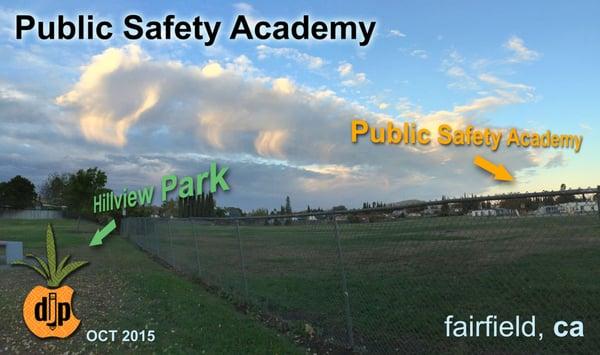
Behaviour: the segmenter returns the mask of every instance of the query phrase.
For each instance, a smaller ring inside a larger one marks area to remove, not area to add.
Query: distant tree
[[[339,206],[334,206],[332,209],[332,210],[338,212],[345,211],[348,209],[343,205],[337,205]]]
[[[160,215],[164,217],[172,217],[177,215],[177,203],[173,200],[169,200],[163,202],[160,208]]]
[[[269,214],[268,210],[264,208],[260,208],[253,210],[248,213],[249,216],[253,216],[257,217],[268,216]]]
[[[440,215],[443,216],[448,216],[449,214],[449,207],[448,203],[444,203],[441,208]]]
[[[69,174],[63,174],[53,173],[48,176],[46,180],[42,185],[40,189],[40,197],[47,203],[55,205],[65,205],[64,197],[65,189],[69,179]]]
[[[107,174],[95,167],[85,170],[82,169],[69,176],[69,178],[64,190],[64,200],[71,211],[77,214],[78,220],[77,227],[77,231],[79,231],[81,217],[86,214],[91,215],[93,204],[93,196],[106,190],[104,188],[107,182]]]
[[[218,207],[216,207],[214,211],[214,216],[219,217],[221,218],[226,216],[226,209]]]
[[[32,207],[37,197],[34,184],[26,178],[19,175],[17,175],[7,182],[2,184],[0,188],[0,205],[6,205],[16,209],[24,209],[28,207]]]
[[[465,212],[469,212],[474,210],[478,210],[480,207],[480,203],[476,201],[462,201],[461,204],[462,210]]]
[[[291,205],[290,198],[289,196],[286,196],[285,203],[285,212],[286,214],[290,214],[292,213],[292,209]]]
[[[309,204],[307,207],[307,212],[311,212],[311,209]]]
[[[574,202],[576,201],[576,197],[573,195],[559,195],[556,200],[559,204],[563,203]]]
[[[566,184],[562,183],[564,184],[561,184],[560,189],[562,191],[566,190],[567,188]]]

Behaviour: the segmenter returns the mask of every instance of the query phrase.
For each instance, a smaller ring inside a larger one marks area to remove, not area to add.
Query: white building
[[[558,206],[552,205],[550,206],[542,206],[538,208],[535,212],[536,215],[545,215],[560,214],[560,211]]]
[[[510,209],[502,208],[494,208],[492,209],[485,209],[475,210],[471,211],[471,216],[476,217],[485,217],[506,216],[519,216],[519,215],[518,211]]]
[[[598,206],[596,201],[577,201],[575,202],[571,202],[559,204],[558,208],[560,213],[567,214],[579,214],[597,212],[598,210]]]

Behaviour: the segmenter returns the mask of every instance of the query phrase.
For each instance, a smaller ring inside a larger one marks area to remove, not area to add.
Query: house
[[[243,214],[241,209],[236,207],[225,207],[224,210],[224,215],[227,217],[241,217]]]

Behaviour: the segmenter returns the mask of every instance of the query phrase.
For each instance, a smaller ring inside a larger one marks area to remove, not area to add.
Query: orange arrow
[[[513,177],[502,164],[495,165],[481,156],[477,155],[474,159],[473,163],[477,166],[486,171],[494,175],[495,180],[504,181],[513,181]]]

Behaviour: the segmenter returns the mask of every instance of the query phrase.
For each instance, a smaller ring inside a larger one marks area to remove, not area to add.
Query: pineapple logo
[[[74,290],[66,285],[60,286],[62,282],[67,276],[88,263],[84,261],[78,261],[67,263],[70,256],[65,256],[59,264],[56,263],[57,257],[53,227],[49,223],[46,234],[46,248],[47,256],[46,260],[31,254],[25,255],[38,261],[39,266],[26,263],[22,261],[15,261],[12,265],[22,265],[30,267],[46,279],[48,288],[39,285],[33,288],[25,299],[23,306],[23,316],[25,323],[30,331],[39,338],[47,338],[51,337],[62,338],[68,337],[78,328],[80,321],[73,313],[72,299]]]

